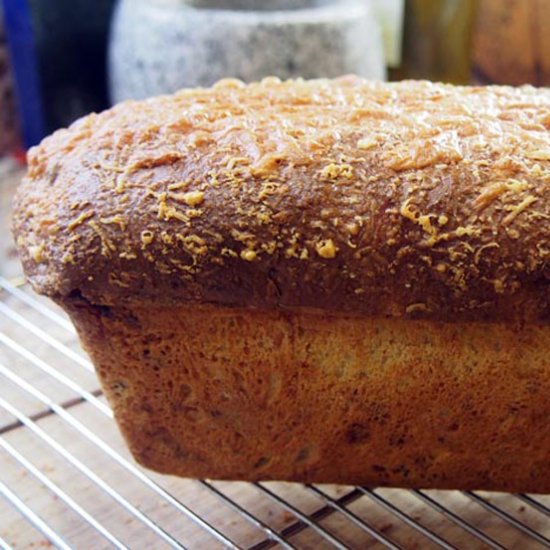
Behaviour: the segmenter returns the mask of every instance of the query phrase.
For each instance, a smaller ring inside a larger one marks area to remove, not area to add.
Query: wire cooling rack
[[[25,548],[50,543],[59,548],[242,548],[258,550],[275,547],[292,548],[469,548],[550,548],[550,496],[450,491],[416,491],[282,483],[251,483],[180,479],[148,472],[133,462],[120,437],[89,360],[80,349],[72,325],[58,308],[32,293],[20,280],[0,280],[0,548]]]

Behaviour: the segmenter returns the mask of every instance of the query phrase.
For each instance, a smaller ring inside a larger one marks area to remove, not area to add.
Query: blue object
[[[40,83],[30,9],[27,0],[2,0],[3,6],[5,28],[13,73],[14,77],[17,102],[22,129],[24,145],[28,148],[39,143],[45,134],[44,114],[40,90]]]

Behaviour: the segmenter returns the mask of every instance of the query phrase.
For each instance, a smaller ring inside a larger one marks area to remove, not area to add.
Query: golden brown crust
[[[550,378],[547,373],[550,326],[531,325],[519,328],[507,323],[482,324],[361,318],[321,313],[293,313],[217,307],[91,306],[83,300],[63,299],[62,306],[69,311],[92,358],[123,433],[137,461],[161,472],[185,476],[251,480],[272,479],[369,485],[499,490],[550,493]]]
[[[505,319],[546,323],[550,316],[550,90],[499,87],[469,88],[419,82],[380,84],[351,79],[279,82],[274,79],[246,86],[232,80],[208,89],[182,91],[174,95],[118,105],[110,111],[84,118],[66,130],[60,130],[29,153],[29,171],[15,202],[14,228],[26,272],[36,290],[52,296],[82,295],[95,304],[146,302],[217,304],[261,308],[309,307],[360,314],[452,320]]]

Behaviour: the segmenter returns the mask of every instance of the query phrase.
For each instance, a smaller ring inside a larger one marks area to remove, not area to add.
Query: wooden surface
[[[186,546],[201,549],[222,548],[221,544],[196,523],[153,492],[67,421],[30,393],[10,381],[1,370],[6,369],[64,408],[67,414],[134,466],[113,420],[80,396],[80,389],[92,392],[103,402],[95,374],[86,370],[86,359],[71,330],[58,325],[5,289],[0,291],[0,434],[7,448],[0,448],[0,481],[75,548],[109,548],[109,544],[59,497],[34,477],[12,454],[18,453],[130,548],[161,548],[168,547],[155,534],[74,465],[77,460],[113,490]],[[151,479],[242,547],[248,548],[265,541],[265,533],[250,523],[202,482],[148,473]],[[475,502],[459,492],[429,491],[431,497],[508,548],[535,549],[543,547],[482,508]],[[399,490],[378,490],[378,494],[425,527],[459,548],[477,549],[485,546],[408,492]],[[212,482],[211,486],[278,532],[297,523],[295,516],[255,486],[247,483]],[[435,544],[368,497],[363,495],[346,508],[359,518],[407,549],[438,548]],[[37,548],[47,545],[46,538],[0,495],[0,537],[16,548]],[[550,538],[550,519],[510,495],[482,493],[484,497],[543,535]],[[351,548],[383,548],[371,536],[340,513],[331,513],[319,522]],[[326,501],[314,492],[298,484],[270,483],[265,486],[307,515],[326,508]],[[1,273],[17,284],[22,281],[9,239],[2,237]],[[289,542],[300,548],[323,549],[333,547],[312,529],[303,529],[289,538]],[[6,216],[10,197],[19,174],[12,174],[7,181],[0,179],[2,236],[6,236]],[[34,430],[21,424],[2,404],[2,399],[34,421]],[[324,486],[320,488],[333,498],[340,498],[353,490],[349,487]],[[72,459],[68,460],[41,437],[52,438]],[[59,373],[78,386],[69,388],[50,373]],[[55,309],[47,300],[34,296],[27,287],[22,288],[39,303]],[[541,502],[550,507],[550,497],[536,497]],[[78,356],[71,359],[59,342]]]

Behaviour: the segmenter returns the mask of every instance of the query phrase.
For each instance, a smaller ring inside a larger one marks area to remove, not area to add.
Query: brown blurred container
[[[459,84],[469,83],[471,71],[471,41],[476,12],[477,0],[405,0],[404,26],[403,31],[402,58],[399,66],[389,69],[390,80],[415,79],[424,79]]]
[[[550,86],[550,2],[546,0],[479,0],[477,20],[474,33],[473,76],[475,82],[518,85],[528,83],[541,86]]]

